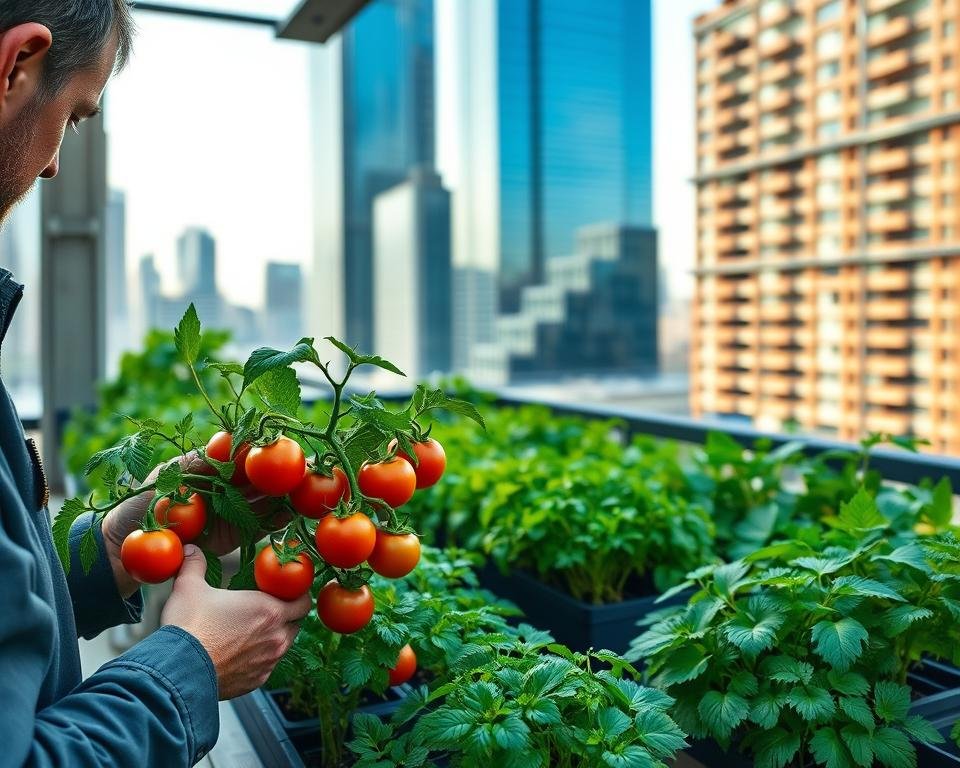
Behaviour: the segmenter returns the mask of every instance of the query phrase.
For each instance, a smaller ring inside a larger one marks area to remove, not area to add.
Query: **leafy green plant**
[[[354,724],[355,738],[349,745],[358,757],[357,768],[419,767],[443,757],[454,766],[502,765],[508,768],[572,768],[576,766],[660,766],[685,744],[684,735],[666,712],[673,700],[661,692],[641,685],[638,671],[618,656],[607,652],[576,654],[553,642],[549,635],[521,625],[518,636],[494,635],[478,637],[473,645],[464,648],[448,678],[430,690],[424,687],[406,700],[389,725],[372,716],[357,717]]]
[[[807,528],[798,539],[776,543],[729,564],[707,566],[692,572],[680,587],[697,586],[699,590],[686,607],[659,621],[635,641],[628,658],[644,658],[655,683],[677,699],[671,712],[681,727],[696,738],[712,737],[725,746],[732,744],[753,755],[757,766],[817,765],[832,766],[914,766],[916,753],[910,741],[939,742],[941,737],[924,719],[909,714],[910,688],[905,684],[909,667],[927,655],[960,662],[960,543],[950,531],[933,538],[918,537],[908,526],[897,527],[879,511],[876,499],[864,487],[835,514],[823,517],[823,528]]]
[[[421,674],[437,677],[447,674],[453,662],[475,638],[509,631],[505,619],[518,611],[477,587],[472,560],[457,552],[447,553],[426,549],[417,569],[403,579],[389,580],[374,575],[370,582],[378,609],[371,623],[353,635],[338,635],[325,627],[313,611],[303,622],[295,643],[273,674],[269,688],[289,688],[293,708],[305,716],[318,718],[324,766],[341,766],[351,718],[365,697],[382,697],[388,686],[387,670],[396,663],[400,649],[409,642],[414,649]]]

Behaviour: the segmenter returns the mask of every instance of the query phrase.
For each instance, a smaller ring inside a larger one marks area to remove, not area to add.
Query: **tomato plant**
[[[156,504],[154,510],[158,524],[170,527],[183,544],[195,541],[204,531],[207,519],[206,506],[203,496],[196,492],[189,495],[185,502],[175,502],[168,498],[160,499]],[[185,494],[186,490],[181,488],[180,493]]]
[[[401,647],[396,664],[389,670],[388,675],[389,683],[394,686],[402,684],[410,680],[416,672],[417,664],[417,660],[416,655],[409,643]]]
[[[353,633],[369,621],[375,604],[367,585],[373,570],[362,566],[377,543],[377,532],[402,539],[411,531],[409,518],[396,511],[416,490],[416,472],[389,447],[392,441],[408,451],[430,431],[424,422],[439,410],[459,413],[484,424],[473,406],[421,385],[406,405],[390,411],[373,395],[350,394],[346,388],[355,369],[372,366],[402,376],[394,364],[375,355],[365,355],[329,336],[326,340],[346,358],[341,375],[335,375],[310,338],[302,339],[289,350],[255,349],[244,364],[206,360],[199,318],[191,304],[174,332],[175,347],[212,419],[202,422],[190,412],[174,423],[151,417],[128,419],[137,431],[93,455],[84,467],[87,474],[98,472],[104,490],[66,501],[54,524],[54,540],[65,568],[69,569],[69,533],[72,522],[89,510],[99,522],[116,507],[141,494],[151,494],[138,539],[194,541],[206,529],[218,534],[231,525],[240,544],[240,567],[228,588],[259,588],[286,600],[303,593],[315,582],[322,585],[317,608],[330,627]],[[313,366],[331,386],[332,402],[308,411],[302,405],[296,365]],[[149,579],[171,574],[166,552],[129,561],[137,573]],[[99,552],[93,525],[80,543],[81,564],[88,571]],[[208,582],[220,587],[223,571],[218,556],[205,549]],[[169,462],[152,473],[154,456],[161,450],[189,456],[188,460]],[[417,561],[408,555],[402,566],[386,564],[381,571],[403,573]],[[269,536],[269,546],[257,550],[263,536]],[[154,572],[144,562],[152,556],[156,560]],[[209,381],[212,371],[220,377],[213,387]]]
[[[341,519],[330,515],[319,521],[315,530],[315,538],[317,551],[326,562],[334,567],[346,569],[354,568],[367,560],[374,548],[377,534],[375,525],[365,514],[357,512]]]
[[[366,583],[357,589],[346,588],[335,579],[328,582],[320,591],[317,598],[317,611],[320,619],[329,629],[342,634],[351,634],[360,630],[370,621],[374,611],[374,598]]]
[[[179,569],[184,559],[183,546],[179,538],[168,528],[158,530],[135,530],[124,539],[121,548],[121,561],[126,571],[138,581],[143,583],[154,584],[163,582],[175,575]]]
[[[394,534],[381,531],[376,531],[376,541],[371,552],[366,559],[371,569],[380,575],[391,578],[401,578],[411,572],[419,561],[421,549],[418,537],[414,534]]]
[[[405,451],[400,451],[397,455],[409,462],[414,467],[416,478],[416,489],[423,489],[435,485],[440,479],[446,468],[446,456],[442,445],[432,437],[422,441],[415,441],[411,443],[416,460],[415,462]],[[395,439],[390,446],[390,450],[394,450],[399,445]]]
[[[290,493],[290,501],[296,511],[305,517],[320,519],[335,509],[340,503],[349,504],[351,497],[350,483],[342,468],[334,466],[330,474],[313,471],[309,471],[300,483]]]
[[[412,498],[416,489],[417,477],[412,465],[407,461],[398,457],[394,457],[380,462],[365,463],[361,468],[358,475],[359,488],[366,496],[381,500],[391,507],[396,508],[402,506]]]
[[[251,447],[244,463],[245,472],[251,484],[257,489],[270,496],[283,496],[296,488],[303,479],[306,471],[306,460],[302,449],[296,441],[281,435],[277,440],[266,445]]]
[[[268,545],[261,550],[254,563],[254,576],[257,587],[262,591],[284,600],[291,601],[308,592],[314,579],[314,564],[307,554],[302,552],[298,554],[290,552],[282,562],[273,547]]]

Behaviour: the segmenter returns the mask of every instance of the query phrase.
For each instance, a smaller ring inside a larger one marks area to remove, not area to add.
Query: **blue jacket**
[[[79,565],[79,540],[91,524],[90,516],[80,517],[71,530],[72,567],[67,578],[53,547],[43,471],[34,445],[28,442],[8,393],[0,381],[0,703],[0,766],[51,766],[75,768],[99,766],[175,767],[192,765],[212,748],[219,731],[217,677],[208,653],[191,634],[166,625],[82,682],[77,637],[92,638],[110,626],[139,621],[142,605],[140,594],[128,601],[121,599],[100,538],[101,557],[88,575]],[[6,270],[0,269],[0,345],[24,290]]]

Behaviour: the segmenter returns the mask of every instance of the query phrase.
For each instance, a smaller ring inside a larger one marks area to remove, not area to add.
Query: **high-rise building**
[[[177,238],[177,266],[180,291],[184,303],[194,302],[201,322],[210,327],[218,327],[222,322],[222,304],[216,283],[216,241],[207,230],[197,227],[189,227]]]
[[[546,264],[545,282],[522,288],[519,312],[498,316],[495,325],[495,342],[472,347],[470,373],[475,380],[495,385],[555,381],[558,376],[573,375],[607,376],[612,375],[648,376],[658,371],[658,280],[656,231],[650,228],[595,225],[578,229],[575,251],[570,255],[552,258]]]
[[[310,319],[316,333],[340,335],[363,350],[371,348],[374,333],[373,286],[373,200],[378,194],[402,182],[413,167],[434,165],[433,0],[372,0],[333,44],[313,53],[312,70],[315,199],[318,208],[315,226],[315,297],[320,305],[328,295],[331,300]]]
[[[374,203],[374,268],[375,328],[373,349],[399,366],[413,382],[431,373],[450,371],[452,362],[450,195],[434,172],[422,168],[412,171],[407,181],[379,194]]]
[[[934,0],[852,2],[837,0],[728,1],[694,22],[697,44],[698,218],[697,290],[692,313],[691,407],[694,414],[744,415],[766,429],[789,423],[854,441],[873,430],[928,438],[938,450],[960,451],[960,364],[957,335],[960,330],[960,215],[957,164],[960,153],[958,5]]]
[[[161,313],[160,306],[163,300],[161,292],[161,279],[153,254],[147,254],[141,258],[138,270],[138,287],[140,295],[139,303],[141,312],[138,327],[139,341],[153,328],[160,327]]]
[[[605,221],[628,226],[652,225],[651,17],[649,0],[609,0],[591,5],[573,0],[503,0],[496,2],[437,0],[438,169],[454,195],[455,265],[497,271],[499,309],[505,312],[518,312],[522,288],[544,281],[548,259],[572,254],[578,228]]]
[[[132,341],[127,295],[128,295],[125,242],[126,236],[126,216],[125,195],[121,190],[110,189],[105,210],[105,235],[104,242],[106,266],[104,274],[106,299],[105,306],[107,375],[111,376],[116,372],[120,354]]]
[[[288,348],[302,336],[303,326],[302,310],[303,306],[303,278],[301,266],[297,264],[268,262],[266,266],[265,300],[263,310],[264,338],[267,343]]]

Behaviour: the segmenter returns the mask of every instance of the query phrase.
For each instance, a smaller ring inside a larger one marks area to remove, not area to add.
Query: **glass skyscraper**
[[[501,311],[512,312],[518,308],[521,287],[543,281],[545,260],[573,253],[577,228],[602,222],[649,227],[652,223],[651,15],[649,0],[606,0],[602,3],[585,4],[580,0],[503,0],[498,4],[495,22],[500,235],[498,267]]]

